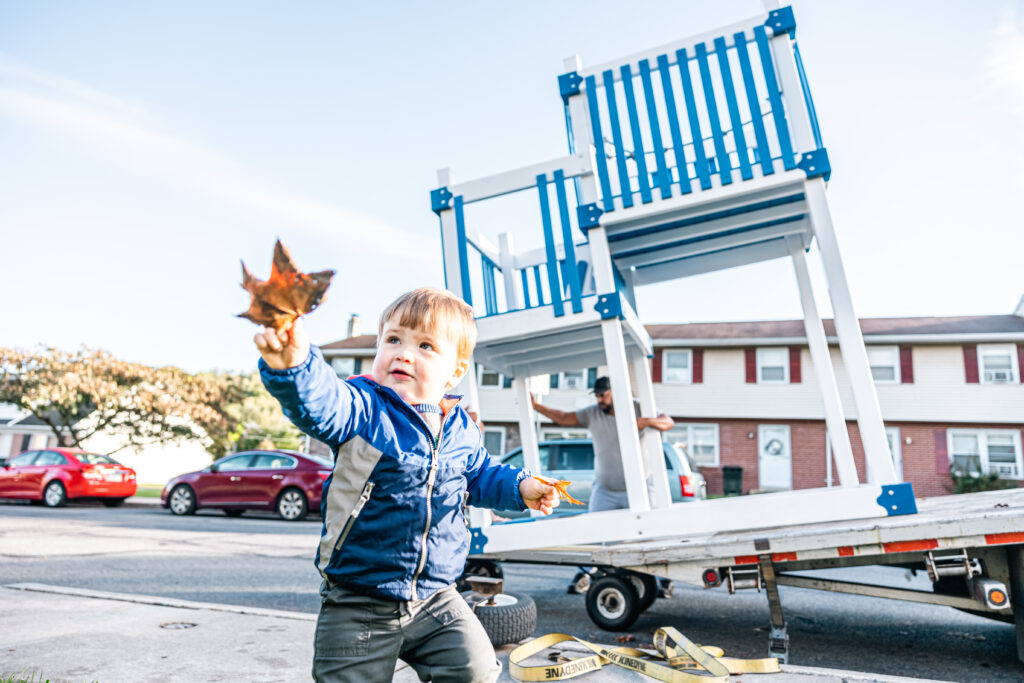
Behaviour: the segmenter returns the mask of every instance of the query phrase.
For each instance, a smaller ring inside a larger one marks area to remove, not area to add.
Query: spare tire
[[[473,591],[466,591],[461,594],[471,605],[475,605],[474,612],[487,633],[492,645],[497,646],[521,641],[533,635],[536,625],[537,616],[535,601],[526,593],[504,593],[494,596],[494,604],[486,604],[486,599]]]

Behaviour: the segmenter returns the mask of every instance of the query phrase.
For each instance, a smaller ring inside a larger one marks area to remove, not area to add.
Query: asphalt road
[[[107,508],[91,505],[73,505],[57,510],[0,501],[0,584],[29,582],[278,609],[317,612],[319,579],[311,560],[321,527],[318,518],[292,524],[256,512],[237,519],[204,510],[192,517],[175,517],[160,508]],[[1017,661],[1013,626],[947,608],[781,587],[782,602],[789,625],[791,664],[960,681],[1024,681],[1024,666]],[[766,655],[768,614],[765,594],[747,590],[731,597],[722,589],[706,590],[677,583],[674,597],[657,601],[625,635],[599,631],[586,615],[583,597],[564,592],[573,568],[505,564],[505,591],[530,593],[538,604],[538,633],[565,632],[598,642],[614,643],[617,636],[631,636],[634,644],[649,644],[655,628],[671,624],[697,642],[721,646],[729,656],[761,657]],[[927,586],[927,580],[890,568],[847,569],[844,578],[918,588]]]

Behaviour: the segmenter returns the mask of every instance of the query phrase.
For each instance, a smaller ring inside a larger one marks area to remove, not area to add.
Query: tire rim
[[[640,577],[634,576],[630,576],[629,579],[633,585],[637,593],[638,597],[642,600],[646,594],[644,581]]]
[[[192,497],[188,490],[184,488],[178,488],[173,491],[171,496],[170,505],[173,512],[177,514],[185,514],[191,506],[192,501]]]
[[[478,609],[481,607],[509,606],[517,604],[519,602],[517,598],[511,595],[504,593],[493,596],[494,604],[487,604],[486,599],[480,596],[485,601],[478,604]]]
[[[626,601],[624,596],[619,589],[611,587],[605,587],[599,591],[596,600],[596,606],[600,614],[605,618],[611,620],[615,620],[620,618],[625,614],[626,608]]]
[[[292,520],[297,518],[301,514],[303,506],[303,500],[301,494],[295,491],[288,491],[282,497],[278,507],[281,516],[288,520]]]
[[[60,485],[58,484],[51,484],[47,486],[44,494],[47,505],[54,506],[60,503],[63,496]]]

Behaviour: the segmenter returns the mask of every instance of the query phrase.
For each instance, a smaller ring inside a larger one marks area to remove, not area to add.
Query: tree
[[[279,448],[300,450],[303,444],[303,435],[285,417],[277,401],[265,390],[257,372],[246,375],[229,375],[217,373],[208,375],[210,381],[230,383],[235,389],[234,399],[222,407],[229,420],[224,425],[209,432],[214,444],[208,448],[217,458],[231,451],[254,449],[272,449]]]
[[[212,434],[235,429],[234,421],[227,407],[244,399],[244,394],[238,382],[207,375],[193,375],[174,367],[155,368],[119,360],[103,351],[84,348],[71,352],[50,349],[35,353],[0,348],[0,402],[13,404],[29,412],[49,427],[61,442],[79,447],[93,434],[104,431],[122,436],[126,443],[120,448],[205,439]]]

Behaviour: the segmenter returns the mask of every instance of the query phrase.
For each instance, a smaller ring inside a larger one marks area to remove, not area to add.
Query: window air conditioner
[[[993,371],[985,371],[985,379],[989,382],[1008,382],[1012,381],[1012,376],[1010,371],[1004,370],[999,370]]]

